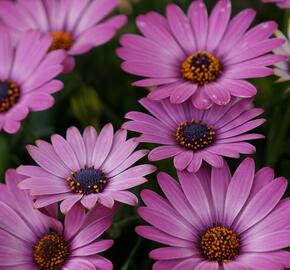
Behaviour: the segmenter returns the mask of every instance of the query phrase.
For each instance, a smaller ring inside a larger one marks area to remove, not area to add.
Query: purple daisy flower
[[[82,136],[77,128],[72,127],[67,130],[66,139],[59,135],[55,134],[51,137],[51,144],[41,140],[36,141],[36,146],[30,145],[26,147],[29,153],[39,166],[20,166],[16,171],[27,178],[19,184],[20,189],[30,189],[30,194],[36,197],[35,207],[40,208],[61,201],[60,208],[63,213],[67,213],[76,202],[80,201],[83,206],[89,209],[93,208],[97,202],[107,207],[113,207],[114,200],[131,205],[135,205],[138,201],[136,196],[132,193],[126,190],[146,182],[145,176],[155,171],[155,167],[151,165],[141,165],[130,167],[136,162],[147,154],[148,150],[142,150],[134,151],[138,144],[133,138],[126,141],[127,133],[124,129],[114,133],[112,124],[108,124],[100,131],[99,136],[93,127],[87,127]]]
[[[208,109],[214,104],[223,105],[230,103],[231,96],[244,98],[256,96],[256,88],[244,79],[262,77],[273,74],[273,70],[266,66],[282,61],[284,57],[271,54],[272,50],[282,45],[284,41],[276,38],[268,39],[278,27],[274,21],[263,23],[247,31],[255,16],[255,10],[247,9],[241,12],[230,21],[231,7],[231,0],[219,0],[209,17],[205,4],[200,0],[192,1],[187,17],[177,5],[173,4],[168,5],[166,12],[167,19],[155,12],[137,17],[137,26],[144,36],[129,34],[123,36],[120,42],[123,47],[117,50],[117,54],[125,61],[122,65],[123,69],[132,74],[146,77],[146,79],[135,82],[134,85],[142,87],[157,86],[148,96],[152,100],[159,100],[169,97],[172,103],[181,103],[190,98],[195,107],[199,109]]]
[[[143,142],[161,144],[149,153],[149,160],[154,161],[174,157],[174,165],[178,170],[182,170],[186,169],[190,172],[196,172],[201,166],[204,161],[215,167],[222,167],[224,162],[223,157],[239,158],[240,154],[250,154],[255,152],[255,147],[245,141],[250,140],[264,138],[261,134],[246,133],[264,123],[266,119],[253,119],[263,113],[263,110],[258,108],[251,108],[252,99],[233,100],[225,106],[221,106],[214,104],[209,110],[203,111],[199,110],[192,106],[191,101],[187,101],[181,104],[171,104],[169,100],[153,101],[147,98],[140,100],[141,105],[147,109],[152,115],[139,112],[128,112],[125,117],[131,120],[123,124],[123,128],[133,131],[142,133],[137,140]]]
[[[0,70],[0,129],[8,133],[16,133],[19,129],[21,125],[21,121],[27,117],[29,111],[42,111],[52,107],[54,103],[54,99],[51,94],[63,89],[63,83],[53,79],[62,72],[63,68],[61,64],[65,56],[64,52],[60,50],[48,53],[46,52],[51,45],[52,39],[49,35],[43,35],[35,31],[30,31],[23,35],[15,47],[12,43],[10,36],[4,27],[0,25],[0,57],[1,61]]]
[[[15,170],[8,170],[6,174],[6,185],[0,184],[0,211],[1,215],[0,226],[0,270],[74,270],[78,269],[87,270],[113,270],[112,262],[97,254],[106,250],[112,246],[113,240],[99,240],[98,238],[111,226],[114,210],[100,206],[95,208],[86,214],[84,208],[77,203],[65,217],[64,224],[53,218],[43,214],[39,210],[34,208],[31,198],[26,191],[22,191],[17,188],[18,183],[24,179],[16,173]]]
[[[153,250],[150,254],[151,259],[158,260],[153,266],[153,270],[272,270],[280,270],[290,267],[290,253],[285,250],[290,244],[290,227],[289,222],[290,202],[289,198],[281,200],[287,186],[287,180],[282,177],[274,179],[274,171],[270,168],[263,168],[255,174],[254,160],[248,158],[244,160],[232,177],[226,164],[222,169],[212,168],[211,175],[209,170],[205,170],[196,175],[185,172],[178,172],[180,185],[172,177],[165,173],[159,173],[158,178],[159,184],[168,200],[149,190],[144,190],[141,195],[146,207],[139,207],[139,215],[152,226],[137,226],[136,232],[146,238],[161,243],[167,246]]]
[[[111,12],[115,9],[118,4],[118,0],[86,0],[82,1],[76,0],[18,0],[14,1],[6,0],[2,0],[0,4],[0,15],[5,24],[8,26],[16,39],[24,32],[31,29],[36,29],[44,33],[49,33],[53,38],[53,42],[49,50],[64,49],[68,53],[64,63],[65,68],[64,72],[72,71],[75,65],[74,56],[86,53],[94,47],[100,46],[113,38],[117,30],[125,24],[127,19],[125,15],[114,16],[108,19],[103,19]]]
[[[262,0],[262,2],[267,3],[274,3],[280,8],[285,9],[289,9],[290,7],[290,0]]]

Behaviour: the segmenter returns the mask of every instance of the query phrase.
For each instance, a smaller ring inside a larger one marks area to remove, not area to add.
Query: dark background
[[[132,110],[142,110],[136,100],[146,95],[147,90],[130,86],[135,78],[127,74],[120,69],[120,59],[116,56],[115,51],[119,46],[118,39],[122,33],[129,33],[138,32],[134,22],[137,15],[153,10],[164,14],[166,5],[171,2],[175,2],[186,10],[192,0],[171,1],[167,0],[121,0],[119,12],[126,13],[129,17],[129,22],[114,40],[103,46],[95,49],[88,54],[78,57],[76,69],[73,73],[61,76],[61,80],[66,84],[64,90],[56,95],[56,105],[48,111],[30,114],[29,118],[24,121],[20,132],[14,135],[0,134],[0,179],[4,179],[5,169],[12,167],[16,167],[22,164],[31,164],[32,160],[25,150],[25,145],[31,144],[37,139],[49,140],[51,134],[56,133],[64,135],[67,128],[73,125],[82,130],[88,125],[93,125],[98,129],[108,122],[112,122],[116,129],[120,128],[125,113]],[[276,78],[272,76],[267,78],[254,80],[253,82],[259,90],[254,104],[265,109],[264,117],[268,120],[266,124],[255,130],[267,136],[267,140],[260,140],[252,142],[257,148],[257,153],[253,156],[256,162],[257,169],[266,166],[274,167],[277,176],[284,176],[290,179],[290,138],[289,134],[290,118],[290,100],[289,83],[275,83]],[[136,209],[128,206],[121,206],[108,236],[115,239],[115,244],[105,255],[113,261],[116,270],[140,269],[151,269],[152,262],[148,257],[148,252],[158,245],[147,240],[139,238],[134,232],[134,227],[143,222],[136,216]],[[245,8],[250,7],[257,9],[257,16],[254,24],[268,20],[274,20],[278,22],[281,30],[285,33],[289,15],[289,11],[281,10],[271,4],[263,4],[258,0],[233,0],[233,15]],[[165,170],[175,176],[172,160],[155,163],[160,171]],[[135,189],[136,195],[144,188],[149,188],[157,190],[155,175],[152,175],[148,183]],[[233,170],[237,167],[239,160],[230,160],[229,164]],[[207,5],[211,8],[216,1],[212,0],[206,0]],[[143,148],[152,147],[143,144]]]

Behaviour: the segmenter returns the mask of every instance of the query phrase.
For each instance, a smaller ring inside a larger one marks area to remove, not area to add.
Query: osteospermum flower
[[[255,147],[245,141],[262,138],[265,136],[259,134],[247,133],[249,131],[264,123],[265,119],[253,119],[263,113],[263,109],[251,108],[252,99],[245,99],[238,101],[233,101],[224,106],[213,105],[208,111],[201,111],[192,106],[191,102],[187,101],[182,104],[174,105],[167,100],[159,101],[154,101],[144,98],[139,101],[152,115],[139,112],[128,112],[125,117],[131,120],[123,124],[123,128],[133,131],[142,133],[137,140],[141,142],[161,144],[149,153],[149,160],[154,161],[174,157],[174,164],[177,170],[181,170],[186,169],[191,172],[195,172],[201,167],[203,160],[213,166],[218,167],[223,166],[223,156],[235,158],[238,158],[240,154],[250,154],[255,152]]]
[[[83,207],[79,205],[75,205],[65,217],[64,224],[53,218],[43,214],[39,210],[34,208],[31,198],[26,191],[22,191],[17,188],[17,184],[23,179],[13,170],[8,170],[6,174],[6,185],[0,184],[0,211],[1,215],[0,226],[0,249],[1,253],[0,260],[0,269],[3,270],[71,270],[75,269],[98,270],[100,269],[109,270],[113,269],[111,262],[103,257],[96,254],[106,250],[112,246],[113,240],[102,240],[98,239],[110,226],[112,222],[113,210],[100,206],[92,210],[86,214]]]
[[[137,226],[136,232],[146,238],[161,243],[167,246],[153,250],[150,254],[151,259],[158,260],[153,266],[153,270],[262,270],[282,269],[290,267],[290,253],[285,250],[290,244],[290,231],[289,220],[290,202],[289,198],[280,201],[287,186],[287,180],[281,177],[274,179],[274,174],[272,168],[263,168],[255,174],[255,167],[252,159],[247,159],[241,163],[232,177],[227,166],[220,169],[212,168],[211,177],[208,171],[201,172],[197,175],[184,172],[178,172],[180,184],[165,173],[159,173],[158,182],[166,197],[166,200],[154,192],[145,189],[141,195],[146,207],[139,208],[139,215],[152,226]]]
[[[274,3],[280,8],[286,9],[290,8],[290,0],[262,0],[262,2],[267,3]]]
[[[83,206],[89,209],[93,208],[97,202],[111,208],[114,204],[114,200],[132,205],[137,204],[137,197],[132,193],[125,190],[141,184],[147,180],[143,177],[155,170],[155,167],[151,165],[141,165],[130,167],[136,162],[147,154],[147,150],[142,150],[134,151],[138,144],[133,138],[126,141],[127,131],[120,130],[114,134],[113,128],[111,124],[107,124],[98,135],[93,127],[87,127],[82,136],[77,128],[72,127],[67,130],[66,139],[56,134],[51,137],[51,144],[41,140],[36,141],[36,146],[31,145],[27,146],[28,151],[39,166],[20,166],[17,171],[27,178],[19,184],[20,188],[30,190],[30,194],[36,197],[35,207],[43,207],[61,201],[60,208],[63,213],[67,213],[76,202],[80,201]]]
[[[276,31],[276,36],[285,40],[285,42],[282,46],[282,47],[276,49],[273,51],[277,54],[281,54],[286,56],[287,57],[285,61],[275,64],[276,68],[274,68],[274,73],[275,75],[281,77],[278,79],[278,83],[279,82],[289,81],[290,79],[290,32],[290,20],[289,18],[288,25],[288,38],[280,31]]]
[[[126,16],[122,15],[112,17],[108,19],[104,19],[118,4],[118,0],[87,0],[83,1],[77,0],[17,0],[15,1],[5,0],[0,1],[0,17],[9,28],[16,38],[24,32],[30,29],[37,29],[44,33],[49,33],[53,38],[53,42],[49,49],[51,50],[60,49],[64,49],[67,53],[67,57],[64,62],[65,68],[65,72],[71,71],[75,66],[74,56],[86,53],[94,47],[99,46],[109,41],[115,35],[117,30],[123,26],[126,22]]]
[[[180,8],[174,4],[169,4],[166,11],[167,19],[155,12],[137,17],[137,26],[144,36],[129,34],[122,37],[120,41],[123,47],[117,50],[118,55],[125,61],[122,65],[123,69],[129,73],[145,77],[146,79],[134,83],[135,86],[158,86],[147,95],[150,99],[159,100],[169,97],[172,103],[181,103],[190,98],[195,107],[201,109],[207,109],[214,103],[221,105],[228,104],[232,97],[253,97],[256,93],[256,88],[244,79],[267,76],[273,73],[267,66],[283,60],[285,57],[269,54],[273,49],[279,47],[285,41],[275,38],[269,39],[277,27],[276,22],[269,22],[263,23],[247,31],[255,16],[255,12],[251,9],[247,9],[241,12],[230,21],[231,7],[230,0],[219,0],[209,17],[205,5],[202,0],[197,0],[192,3],[186,16]]]
[[[62,89],[63,85],[60,81],[53,79],[62,72],[63,68],[61,64],[65,56],[64,52],[59,50],[49,53],[46,52],[51,45],[52,40],[49,35],[43,35],[38,32],[34,31],[27,32],[19,41],[16,46],[12,45],[10,36],[5,28],[1,25],[0,30],[0,57],[1,61],[0,70],[0,129],[10,133],[16,133],[19,129],[21,125],[21,121],[27,117],[29,111],[41,111],[50,108],[54,103],[54,99],[51,94]]]

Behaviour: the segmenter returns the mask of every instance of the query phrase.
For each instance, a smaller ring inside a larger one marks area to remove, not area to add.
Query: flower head
[[[286,60],[282,62],[275,64],[274,75],[281,77],[278,79],[278,83],[279,82],[289,81],[290,79],[290,18],[288,21],[288,39],[281,31],[277,30],[275,34],[276,34],[277,37],[282,38],[286,41],[285,42],[281,47],[274,50],[275,53],[279,55],[284,55],[286,56]]]
[[[172,104],[167,100],[155,101],[145,98],[139,101],[152,115],[148,115],[140,112],[128,112],[125,117],[130,120],[123,125],[123,128],[133,131],[143,133],[137,140],[141,142],[153,143],[162,145],[152,150],[149,155],[149,160],[154,161],[174,157],[174,164],[177,170],[181,170],[186,169],[191,172],[195,172],[201,167],[203,160],[213,166],[218,167],[224,166],[223,156],[227,157],[238,158],[241,154],[250,154],[255,152],[255,147],[245,141],[249,140],[263,138],[261,134],[246,133],[264,123],[265,119],[253,119],[263,113],[263,109],[251,108],[252,99],[233,100],[228,104],[224,106],[213,105],[209,110],[205,111],[199,110],[192,106],[191,102],[187,101],[181,104]]]
[[[274,174],[272,168],[263,168],[255,174],[255,168],[253,160],[248,158],[244,160],[232,177],[226,163],[223,168],[212,168],[211,172],[205,169],[195,175],[184,171],[178,173],[180,184],[167,174],[161,172],[158,176],[158,182],[167,199],[165,199],[150,190],[144,190],[141,195],[146,207],[139,208],[139,215],[152,226],[137,226],[136,232],[146,238],[161,243],[167,246],[153,250],[150,254],[151,258],[157,260],[153,267],[154,270],[159,270],[163,269],[172,270],[186,269],[191,270],[239,270],[282,269],[290,267],[290,253],[285,250],[290,244],[290,231],[289,220],[290,202],[289,198],[281,200],[287,186],[287,180],[281,177],[274,179]]]
[[[50,34],[53,38],[53,43],[48,50],[62,49],[66,50],[67,56],[64,62],[65,72],[71,71],[75,66],[74,56],[82,54],[87,52],[93,48],[101,45],[112,39],[118,29],[122,27],[126,22],[126,16],[122,15],[112,17],[108,19],[104,19],[110,12],[114,10],[118,3],[118,0],[88,0],[84,1],[74,0],[33,0],[25,1],[17,0],[15,1],[5,0],[0,1],[0,16],[13,34],[16,39],[24,32],[31,29],[36,29],[44,33]]]
[[[289,9],[290,7],[290,0],[262,0],[262,2],[267,3],[274,3],[280,8],[285,9]]]
[[[1,60],[0,75],[0,129],[10,133],[16,133],[19,129],[21,125],[21,121],[27,117],[29,111],[40,111],[45,110],[53,106],[54,100],[51,94],[62,89],[63,85],[60,81],[53,79],[62,72],[63,68],[61,64],[65,56],[64,52],[60,50],[48,53],[46,52],[51,45],[52,39],[49,35],[44,35],[35,31],[30,31],[23,35],[15,46],[12,44],[10,36],[5,28],[1,25],[0,30],[0,56]]]
[[[83,206],[89,209],[93,208],[97,202],[111,208],[115,200],[121,202],[133,205],[137,204],[137,197],[132,193],[125,190],[141,184],[147,180],[143,177],[155,171],[155,167],[151,165],[141,165],[130,167],[136,162],[147,154],[147,150],[142,150],[134,151],[138,144],[134,139],[126,140],[127,131],[120,130],[114,134],[113,128],[111,124],[107,124],[98,135],[93,127],[87,127],[82,136],[77,128],[72,127],[67,130],[66,139],[61,136],[56,134],[51,137],[51,144],[41,140],[36,141],[36,146],[31,145],[27,146],[28,151],[39,166],[20,166],[17,171],[27,178],[19,184],[20,188],[30,190],[30,194],[37,197],[35,204],[36,207],[43,207],[50,204],[61,201],[60,208],[63,213],[67,213],[76,202],[80,201]]]
[[[231,8],[231,0],[219,0],[209,16],[203,0],[194,0],[191,5],[187,15],[175,4],[168,5],[166,12],[166,18],[155,12],[137,17],[137,25],[143,36],[130,34],[122,36],[121,41],[122,48],[117,50],[118,55],[125,61],[122,65],[123,69],[132,74],[146,77],[146,79],[135,82],[134,85],[143,87],[158,86],[147,95],[150,99],[159,100],[169,97],[172,103],[181,103],[189,99],[197,109],[209,109],[213,103],[220,105],[228,104],[232,97],[253,97],[256,93],[256,88],[244,79],[267,76],[273,73],[267,66],[282,61],[285,57],[269,54],[273,49],[282,46],[283,39],[269,38],[278,26],[275,22],[269,22],[263,23],[247,31],[255,16],[255,12],[251,9],[247,9],[238,14],[230,22]]]
[[[114,210],[99,206],[95,208],[86,214],[84,208],[77,204],[70,211],[65,217],[64,224],[57,220],[40,212],[39,210],[34,208],[32,199],[26,191],[19,190],[17,186],[23,178],[16,173],[15,170],[8,170],[6,174],[6,185],[1,184],[0,189],[0,210],[1,214],[0,227],[0,249],[1,253],[0,260],[0,269],[51,270],[82,269],[89,269],[96,270],[100,269],[113,270],[112,263],[103,257],[96,254],[106,250],[112,246],[113,240],[99,240],[98,238],[111,226]]]

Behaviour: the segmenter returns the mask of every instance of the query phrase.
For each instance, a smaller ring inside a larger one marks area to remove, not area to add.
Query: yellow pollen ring
[[[215,227],[207,230],[203,235],[200,242],[200,248],[205,258],[211,261],[216,261],[220,263],[222,262],[226,263],[232,260],[239,255],[240,247],[240,240],[237,234],[232,231],[231,229],[223,227]]]
[[[73,43],[73,39],[72,35],[66,32],[56,31],[51,33],[53,40],[50,48],[49,51],[57,50],[58,49],[69,50],[71,47]]]
[[[191,55],[182,63],[181,68],[181,73],[183,78],[187,80],[191,81],[201,86],[209,83],[213,81],[216,81],[222,72],[222,66],[218,58],[210,54],[205,51],[199,51],[195,54]]]
[[[70,254],[69,245],[65,240],[63,236],[61,236],[54,232],[44,235],[35,246],[33,254],[35,263],[40,269],[45,270],[55,270],[60,269],[65,263]]]
[[[4,84],[10,88],[7,91],[7,93],[2,93],[4,97],[0,98],[0,113],[2,112],[6,112],[10,109],[18,102],[20,95],[20,90],[16,84],[8,80],[4,80],[6,81],[0,81],[0,87]]]

